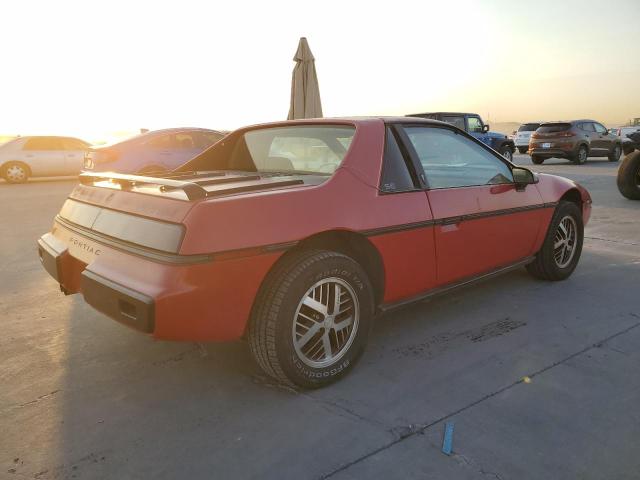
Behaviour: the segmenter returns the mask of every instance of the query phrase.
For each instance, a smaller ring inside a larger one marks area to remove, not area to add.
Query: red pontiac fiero
[[[363,118],[290,121],[238,129],[180,168],[159,178],[101,173],[84,174],[55,219],[52,230],[38,240],[41,262],[66,294],[81,293],[88,304],[116,320],[160,339],[191,341],[227,341],[246,337],[257,362],[268,374],[285,383],[318,388],[346,374],[362,354],[375,314],[524,265],[533,276],[547,280],[564,280],[576,269],[583,243],[583,228],[591,212],[591,198],[585,189],[571,180],[532,172],[507,162],[501,155],[455,127],[445,123],[414,118]]]

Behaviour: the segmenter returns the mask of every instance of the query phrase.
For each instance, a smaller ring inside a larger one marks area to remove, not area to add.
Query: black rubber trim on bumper
[[[59,283],[61,283],[62,274],[61,269],[62,256],[66,254],[67,250],[57,251],[50,245],[40,238],[37,242],[38,244],[38,252],[40,260],[45,270]]]
[[[85,301],[97,310],[115,320],[145,333],[153,333],[155,325],[155,309],[154,300],[146,295],[116,283],[86,269],[81,275],[81,288]]]

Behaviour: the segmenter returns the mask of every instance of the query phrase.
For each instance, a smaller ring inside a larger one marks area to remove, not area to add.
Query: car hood
[[[503,139],[507,138],[507,136],[503,134],[495,132],[490,132],[492,131],[488,132],[485,134],[491,138],[499,139]]]

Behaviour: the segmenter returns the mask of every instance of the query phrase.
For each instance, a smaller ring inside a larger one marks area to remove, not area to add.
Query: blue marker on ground
[[[442,452],[447,455],[451,455],[452,451],[453,432],[454,428],[454,422],[445,422],[445,428],[443,440]]]

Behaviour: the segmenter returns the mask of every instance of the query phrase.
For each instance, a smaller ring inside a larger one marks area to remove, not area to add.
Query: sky
[[[640,0],[596,1],[548,0],[360,1],[236,1],[5,0],[0,8],[0,134],[71,134],[91,140],[105,139],[144,128],[194,126],[228,130],[249,124],[285,119],[288,111],[293,60],[299,37],[306,36],[315,57],[324,116],[389,115],[448,110],[476,112],[494,122],[592,118],[613,126],[640,116]]]

